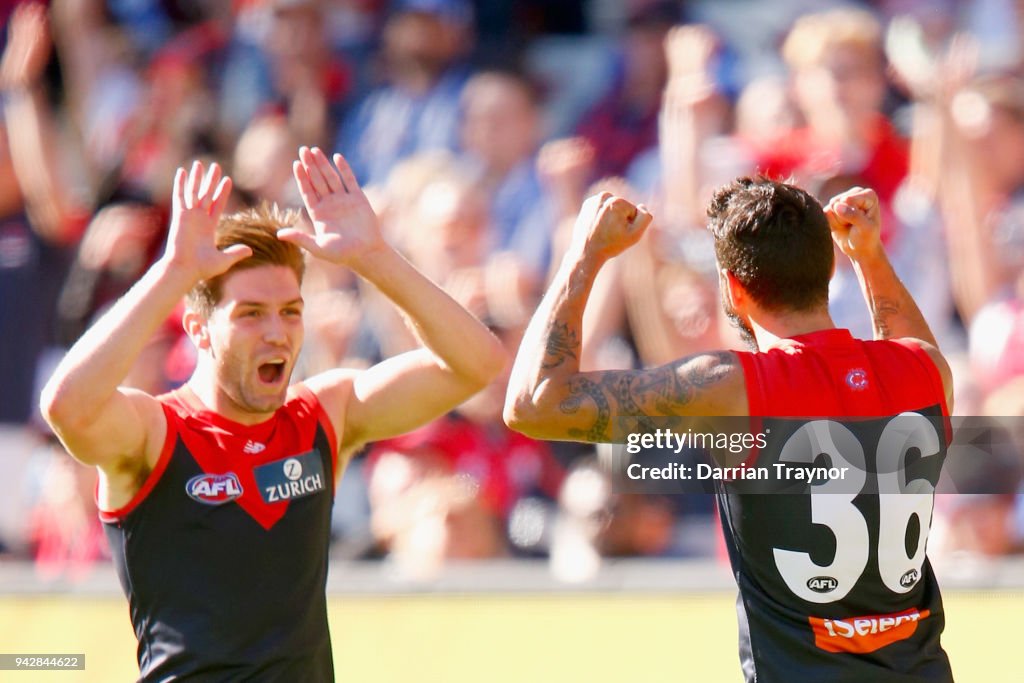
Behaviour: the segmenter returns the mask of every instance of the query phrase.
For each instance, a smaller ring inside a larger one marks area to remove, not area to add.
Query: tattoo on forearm
[[[892,299],[885,297],[879,297],[873,300],[873,322],[877,335],[884,339],[889,338],[892,334],[890,322],[891,318],[901,316],[902,310],[898,302]]]
[[[601,372],[588,377],[576,377],[569,382],[569,395],[558,406],[563,414],[576,414],[589,400],[596,409],[593,425],[585,429],[571,428],[568,433],[573,438],[594,442],[610,440],[613,436],[609,429],[613,417],[639,417],[641,426],[650,426],[650,422],[641,418],[679,415],[684,412],[685,406],[699,397],[702,391],[725,379],[734,370],[737,363],[736,356],[729,352],[718,352],[670,366],[647,370]]]
[[[575,330],[569,328],[568,323],[556,323],[548,336],[545,348],[545,357],[542,367],[546,369],[551,369],[562,365],[567,358],[578,359],[577,352],[579,345],[579,340]]]
[[[605,385],[610,393],[613,404],[618,405],[618,414],[622,416],[632,416],[637,418],[638,426],[646,431],[656,429],[656,425],[648,418],[647,414],[636,401],[636,397],[645,395],[642,378],[634,378],[628,373],[620,373],[607,379]]]
[[[597,411],[594,423],[589,429],[584,430],[573,428],[568,431],[571,437],[591,442],[606,440],[607,438],[611,412],[611,406],[604,390],[601,385],[586,378],[577,378],[569,382],[570,396],[560,404],[560,409],[563,413],[572,414],[577,412],[586,398],[590,398],[595,404]]]

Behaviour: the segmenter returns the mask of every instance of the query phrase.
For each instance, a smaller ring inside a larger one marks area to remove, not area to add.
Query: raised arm
[[[938,346],[927,323],[910,294],[895,272],[884,250],[880,237],[880,213],[878,197],[873,190],[858,187],[833,197],[825,209],[834,241],[842,252],[851,260],[872,317],[875,339],[906,337],[915,338]]]
[[[701,150],[707,140],[722,131],[722,121],[726,119],[721,95],[717,93],[712,68],[718,41],[713,31],[707,26],[695,24],[673,27],[665,37],[665,50],[669,71],[659,116],[659,138],[661,151],[662,187],[665,224],[676,228],[702,224],[705,199],[701,197],[706,179],[702,171]]]
[[[652,369],[579,372],[582,317],[596,275],[606,262],[638,241],[652,218],[643,206],[635,207],[627,201],[604,192],[585,201],[574,228],[572,244],[525,333],[510,378],[504,413],[505,421],[511,428],[536,438],[601,442],[613,439],[613,419],[620,416],[717,415],[745,414],[747,408],[742,373],[735,355],[729,352],[698,354]]]
[[[120,301],[81,337],[60,363],[44,389],[41,404],[43,414],[72,455],[83,463],[95,465],[111,474],[136,470],[146,459],[158,453],[166,429],[161,409],[153,398],[144,393],[119,387],[149,340],[177,304],[198,280],[215,276],[251,253],[248,247],[238,245],[221,252],[214,247],[214,230],[230,192],[231,183],[214,163],[207,173],[197,161],[188,174],[180,168],[175,176],[172,217],[166,253]]]
[[[347,455],[363,443],[406,432],[450,411],[492,381],[504,368],[508,358],[499,341],[486,327],[415,268],[382,239],[377,218],[344,158],[336,153],[333,167],[321,150],[302,148],[293,170],[316,235],[289,228],[278,233],[282,240],[294,242],[315,256],[348,267],[376,287],[400,309],[424,347],[390,358],[360,373],[340,369],[312,377],[306,383],[334,419],[341,437],[340,450]]]
[[[926,320],[912,297],[895,272],[884,250],[880,237],[880,213],[878,197],[872,189],[854,188],[831,199],[825,210],[834,240],[844,254],[851,260],[872,317],[875,340],[902,338],[912,340],[927,351],[939,369],[950,406],[952,405],[952,375]]]
[[[29,2],[18,6],[10,18],[7,43],[0,66],[0,82],[4,95],[4,114],[6,118],[10,152],[17,179],[25,198],[27,210],[37,231],[50,242],[65,243],[78,236],[74,219],[82,210],[61,178],[61,157],[52,113],[45,97],[42,79],[44,70],[52,50],[45,5],[35,2]]]

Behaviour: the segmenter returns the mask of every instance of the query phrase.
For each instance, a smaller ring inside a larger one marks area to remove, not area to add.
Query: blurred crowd
[[[234,179],[236,207],[264,200],[300,208],[290,166],[300,145],[317,145],[346,155],[381,218],[387,236],[412,262],[490,326],[512,353],[562,253],[582,198],[602,188],[651,206],[656,222],[640,244],[601,273],[585,318],[584,369],[649,366],[711,348],[742,348],[720,312],[712,244],[704,226],[704,206],[714,186],[754,171],[792,179],[824,199],[856,185],[874,187],[883,202],[883,241],[955,368],[957,415],[1024,415],[1024,3],[1009,0],[743,1],[645,0],[59,0],[25,3],[0,5],[6,28],[0,73],[3,103],[0,135],[0,473],[12,495],[0,503],[0,539],[11,557],[32,554],[44,576],[81,573],[106,552],[93,505],[94,474],[65,456],[36,415],[37,389],[59,356],[108,305],[130,287],[163,248],[174,169],[196,157],[220,162]],[[534,441],[508,430],[500,420],[505,377],[448,416],[411,434],[371,446],[356,459],[337,491],[336,553],[353,558],[387,557],[402,575],[427,579],[448,560],[511,556],[548,557],[558,577],[578,581],[592,575],[605,557],[720,554],[710,495],[621,495],[610,485],[602,447]],[[349,272],[312,261],[305,285],[307,341],[297,379],[334,366],[364,367],[417,343],[393,307]],[[1019,463],[989,475],[988,494],[938,500],[932,554],[985,560],[1024,548],[1024,507]],[[173,315],[138,362],[129,382],[156,395],[179,385],[192,372],[193,350]],[[869,339],[872,330],[856,277],[840,255],[830,295],[835,323]]]

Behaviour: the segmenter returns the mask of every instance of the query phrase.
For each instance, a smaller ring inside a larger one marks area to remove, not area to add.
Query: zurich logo
[[[288,458],[283,465],[283,470],[286,477],[291,481],[295,481],[301,478],[303,471],[301,462],[295,458]]]
[[[220,505],[236,499],[242,495],[243,490],[236,474],[230,472],[223,474],[202,474],[191,478],[186,484],[186,491],[190,497],[199,502],[209,505]]]

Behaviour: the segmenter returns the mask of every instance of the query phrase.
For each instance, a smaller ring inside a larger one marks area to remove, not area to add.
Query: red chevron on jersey
[[[240,491],[231,499],[265,529],[270,529],[284,516],[291,498],[279,498],[271,502],[261,495],[255,472],[262,466],[300,454],[294,451],[296,444],[311,444],[318,423],[325,428],[332,443],[336,443],[328,420],[317,402],[307,390],[301,388],[267,421],[254,425],[244,425],[230,421],[205,407],[186,385],[165,399],[189,428],[179,430],[179,436],[196,462],[204,472],[213,475],[231,472]],[[254,448],[252,444],[258,444],[263,448]]]

